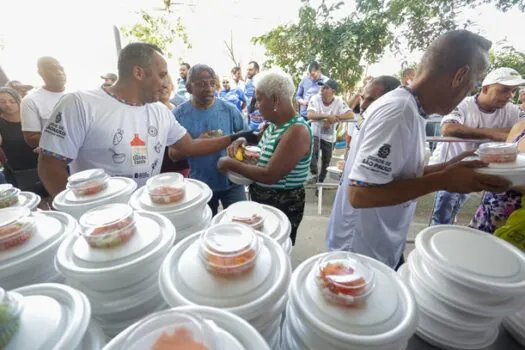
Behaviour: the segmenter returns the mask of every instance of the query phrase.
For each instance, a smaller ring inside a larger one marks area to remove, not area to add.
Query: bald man
[[[27,144],[34,149],[37,148],[40,140],[41,133],[56,104],[65,92],[66,75],[61,64],[54,58],[45,56],[40,58],[37,62],[38,73],[42,79],[44,83],[42,87],[35,89],[22,100],[21,105],[21,119],[24,138]]]
[[[469,193],[484,190],[500,192],[508,188],[511,184],[503,178],[477,173],[475,169],[486,165],[478,161],[460,161],[467,155],[461,155],[444,164],[425,166],[425,125],[427,116],[435,113],[445,115],[451,112],[485,75],[489,63],[488,54],[491,44],[487,39],[465,30],[458,30],[443,34],[432,43],[423,56],[417,75],[411,87],[400,87],[381,97],[368,107],[350,151],[339,192],[344,191],[344,196],[337,196],[334,204],[327,234],[327,245],[329,250],[344,250],[369,256],[395,268],[404,262],[403,253],[410,224],[415,212],[416,198],[443,189],[453,192]]]

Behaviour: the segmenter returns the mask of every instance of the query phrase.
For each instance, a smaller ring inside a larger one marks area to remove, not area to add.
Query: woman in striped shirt
[[[238,148],[246,144],[245,139],[239,139],[231,145],[228,150],[230,157],[224,157],[219,160],[218,167],[223,172],[234,172],[253,180],[254,184],[250,185],[250,193],[252,200],[264,204],[273,206],[284,212],[288,217],[291,223],[292,229],[290,236],[294,245],[298,227],[303,217],[305,202],[305,191],[304,187],[308,174],[312,151],[312,131],[301,116],[294,109],[292,100],[295,90],[292,78],[284,72],[273,71],[259,74],[255,78],[255,94],[258,109],[268,123],[258,145],[262,149],[257,165],[250,165],[234,160],[233,156]]]

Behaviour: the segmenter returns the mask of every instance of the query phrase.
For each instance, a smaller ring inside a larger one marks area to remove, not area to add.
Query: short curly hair
[[[282,99],[289,100],[293,98],[295,91],[295,86],[292,77],[288,74],[281,70],[277,69],[273,69],[259,74],[254,77],[254,83],[256,90],[268,97],[274,96]]]

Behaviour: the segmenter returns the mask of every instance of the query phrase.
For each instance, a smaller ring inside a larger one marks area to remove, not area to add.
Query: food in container
[[[363,261],[356,255],[345,252],[334,252],[327,254],[317,262],[316,270],[316,282],[326,300],[330,302],[338,305],[351,307],[363,305],[373,289],[375,284],[373,270]]]
[[[108,185],[109,176],[105,172],[103,169],[91,169],[76,173],[68,177],[68,181],[67,188],[71,190],[76,196],[88,196],[96,194],[106,189]]]
[[[19,189],[13,187],[13,185],[9,184],[1,184],[0,187],[0,208],[6,208],[18,204],[20,191]]]
[[[138,323],[124,340],[123,349],[136,350],[142,349],[161,350],[185,349],[192,350],[213,350],[218,340],[214,330],[204,319],[197,315],[187,313],[173,310],[168,310],[150,315]]]
[[[149,195],[152,202],[158,204],[170,204],[180,202],[185,197],[185,185],[184,178],[181,174],[175,173],[164,173],[150,178],[146,183],[146,187]]]
[[[202,234],[200,245],[200,255],[203,262],[208,270],[213,273],[222,276],[229,276],[242,274],[251,270],[255,265],[256,259],[259,249],[259,239],[253,229],[245,225],[239,224],[221,224],[210,228]]]
[[[22,244],[31,238],[36,229],[36,224],[34,218],[32,217],[29,209],[24,207],[18,207],[16,208],[6,208],[0,211],[0,251],[4,251]]]
[[[250,226],[254,229],[259,230],[263,228],[265,215],[264,208],[258,203],[254,202],[250,202],[242,201],[244,202],[239,202],[232,205],[227,209],[227,214],[230,219],[230,222],[235,223],[245,224]]]
[[[257,164],[260,157],[261,150],[259,147],[253,146],[247,146],[243,147],[239,147],[236,152],[235,155],[235,159],[242,162],[253,165]]]
[[[22,297],[17,293],[7,292],[0,288],[0,349],[5,349],[20,327],[20,317],[23,307],[21,301]]]
[[[491,143],[485,143],[480,145],[477,152],[479,155],[481,161],[488,163],[511,163],[516,161],[517,156],[519,152],[518,145],[511,143],[506,143],[495,142]]]
[[[80,218],[81,234],[89,245],[94,248],[112,248],[126,243],[134,234],[136,229],[133,209],[129,205],[123,204],[109,204],[91,210],[86,213]]]

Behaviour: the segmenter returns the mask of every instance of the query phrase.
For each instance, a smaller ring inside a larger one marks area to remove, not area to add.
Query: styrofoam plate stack
[[[510,316],[509,316],[503,320],[503,325],[516,341],[524,347],[525,347],[525,304],[517,312]]]
[[[503,240],[483,232],[466,227],[450,225],[440,225],[427,228],[416,237],[416,249],[409,255],[407,266],[400,269],[399,274],[413,290],[420,310],[420,322],[416,333],[427,342],[446,349],[482,349],[489,346],[497,339],[501,320],[514,313],[518,306],[523,303],[525,294],[525,256],[517,249]]]
[[[135,212],[135,233],[129,240],[121,245],[111,248],[96,248],[89,246],[85,239],[76,235],[71,235],[65,239],[58,249],[55,260],[56,267],[66,278],[66,283],[81,291],[87,296],[91,303],[93,317],[100,325],[108,337],[113,337],[127,327],[155,310],[160,310],[167,307],[160,293],[157,281],[159,268],[175,239],[175,229],[169,220],[159,214],[143,212]]]

